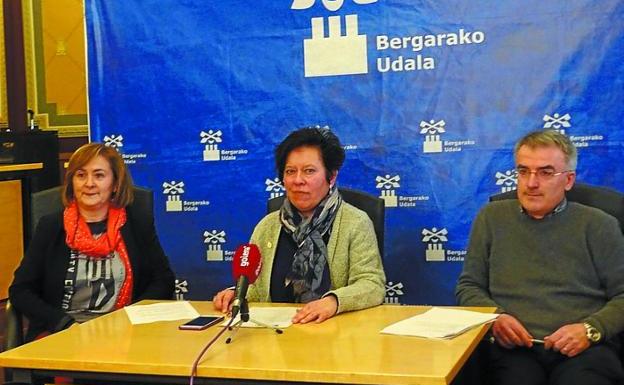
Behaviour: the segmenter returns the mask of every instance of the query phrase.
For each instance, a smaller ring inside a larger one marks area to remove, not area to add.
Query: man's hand
[[[545,349],[551,349],[569,357],[573,357],[579,354],[585,350],[591,345],[586,335],[586,327],[581,323],[575,323],[562,326],[556,331],[550,335],[544,338],[545,343],[544,346]]]
[[[521,323],[514,317],[508,314],[500,314],[497,318],[492,327],[492,331],[497,343],[505,348],[509,349],[520,346],[532,347],[532,337]]]
[[[336,314],[338,307],[337,298],[333,295],[329,295],[321,299],[310,302],[297,311],[292,320],[293,323],[299,323],[303,324],[313,322],[320,323]]]
[[[213,304],[215,309],[224,313],[229,313],[231,310],[232,303],[235,295],[235,291],[230,289],[226,289],[217,293],[213,298]]]

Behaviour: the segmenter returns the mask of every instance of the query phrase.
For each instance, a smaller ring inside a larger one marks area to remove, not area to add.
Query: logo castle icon
[[[175,294],[176,300],[184,300],[184,294],[188,293],[188,281],[186,280],[182,280],[176,279],[175,282]]]
[[[204,231],[204,243],[208,244],[207,248],[207,261],[224,261],[224,253],[222,249],[222,246],[226,241],[225,237],[226,235],[225,231],[218,232],[215,230],[210,231]]]
[[[311,19],[311,38],[304,39],[304,65],[305,77],[359,74],[368,73],[367,43],[367,35],[360,35],[358,31],[358,15],[345,15],[344,34],[342,30],[340,16],[331,16],[327,17],[328,35],[325,34],[325,23],[323,17],[315,17]],[[294,0],[290,9],[301,10],[311,8],[316,0]],[[339,10],[342,6],[345,0],[323,0],[322,2],[326,9],[333,12]],[[378,0],[354,0],[355,4],[364,5],[374,3]]]
[[[269,200],[278,197],[283,196],[285,190],[282,184],[279,179],[277,177],[273,179],[266,178],[265,183],[266,187],[265,191],[270,192]]]
[[[445,227],[439,230],[435,226],[431,230],[425,229],[422,230],[423,239],[421,240],[427,244],[426,257],[426,261],[445,261],[445,251],[443,247],[442,242],[447,242],[448,240],[446,236],[448,233]]]
[[[433,120],[428,121],[430,122],[422,121],[420,123],[420,134],[425,135],[425,140],[423,146],[423,153],[438,153],[442,152],[442,142],[440,138],[440,134],[445,132],[445,126],[446,124],[444,120],[441,120],[436,122]]]
[[[376,177],[376,188],[381,189],[381,193],[380,198],[384,200],[385,204],[385,207],[398,207],[398,197],[397,197],[394,189],[400,187],[399,180],[400,182],[400,175],[391,176],[387,174],[385,177],[379,176]]]
[[[329,36],[325,37],[324,28],[324,21],[322,17],[311,18],[312,35],[310,39],[304,39],[304,59],[305,77],[359,74],[368,73],[367,46],[367,40],[366,35],[358,35],[358,15],[345,15],[345,36],[341,36],[341,29],[340,16],[332,16],[328,17]]]
[[[511,169],[504,172],[504,173],[500,172],[496,172],[495,176],[496,178],[496,185],[501,187],[501,191],[502,193],[510,191],[516,190],[517,186],[517,173],[515,169]]]
[[[162,184],[163,190],[163,194],[167,195],[166,210],[168,212],[178,212],[183,211],[181,196],[184,192],[184,182],[182,181],[178,182],[172,181],[170,182],[165,182]]]
[[[385,286],[386,295],[383,303],[392,304],[400,304],[400,297],[404,294],[403,290],[404,286],[401,282],[395,284],[391,281],[388,281]]]
[[[109,136],[107,135],[103,138],[105,146],[114,148],[118,149],[122,147],[123,147],[123,136],[121,135],[115,135],[113,134]]]
[[[544,129],[551,129],[559,131],[561,134],[565,134],[565,128],[571,127],[570,121],[571,117],[568,113],[562,116],[558,112],[552,115],[554,116],[544,115],[543,120],[545,122],[543,126]]]
[[[200,143],[205,144],[205,148],[203,152],[203,161],[220,161],[220,152],[218,148],[218,143],[222,143],[222,132],[219,130],[216,131],[210,130],[207,132],[201,130],[200,136],[201,138]]]

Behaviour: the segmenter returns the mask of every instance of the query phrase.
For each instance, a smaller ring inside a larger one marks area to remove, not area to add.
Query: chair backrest
[[[347,188],[340,187],[339,190],[344,200],[348,203],[367,213],[373,223],[377,239],[380,254],[383,260],[384,250],[384,234],[385,212],[385,204],[383,199],[361,191]],[[279,210],[285,198],[283,195],[269,200],[267,203],[267,213]]]
[[[61,186],[56,187],[34,193],[31,196],[30,212],[31,226],[31,235],[33,234],[40,218],[44,216],[61,210],[63,206],[61,196]],[[153,213],[153,191],[142,187],[134,186],[134,201],[131,205],[139,212]]]
[[[624,194],[618,191],[608,188],[600,186],[595,186],[582,183],[575,183],[571,190],[565,193],[568,200],[597,208],[615,217],[619,221],[623,234],[624,232]],[[518,198],[516,190],[494,195],[490,197],[490,201],[493,201]]]

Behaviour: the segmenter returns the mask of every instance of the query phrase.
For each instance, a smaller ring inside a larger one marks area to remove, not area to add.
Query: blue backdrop
[[[164,0],[108,1],[86,0],[91,140],[103,141],[121,151],[137,184],[154,189],[157,228],[178,277],[177,298],[206,299],[232,282],[230,262],[236,246],[247,241],[256,222],[265,214],[267,198],[284,193],[275,180],[272,151],[291,129],[312,125],[331,126],[345,146],[348,158],[338,177],[339,185],[360,189],[384,198],[386,205],[385,267],[388,280],[386,302],[410,304],[453,304],[455,283],[462,266],[471,221],[489,195],[515,188],[512,151],[514,142],[526,132],[544,128],[564,131],[580,149],[578,180],[624,190],[624,23],[624,3],[619,0],[571,1],[344,0],[246,1]]]

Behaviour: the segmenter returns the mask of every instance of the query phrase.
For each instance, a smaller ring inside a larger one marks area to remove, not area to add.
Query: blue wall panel
[[[414,1],[400,0],[250,1],[148,0],[106,2],[86,0],[91,137],[117,147],[123,153],[137,183],[154,189],[157,226],[163,244],[170,257],[179,280],[179,298],[206,299],[231,282],[229,261],[237,245],[247,241],[256,222],[264,215],[267,199],[282,192],[274,185],[273,148],[290,131],[305,125],[330,125],[347,148],[347,161],[339,176],[339,185],[361,189],[387,199],[385,266],[388,278],[387,303],[454,304],[453,289],[461,267],[472,220],[489,195],[515,187],[512,151],[514,142],[526,132],[544,128],[563,130],[580,149],[578,180],[624,190],[624,107],[624,6],[621,1]]]

